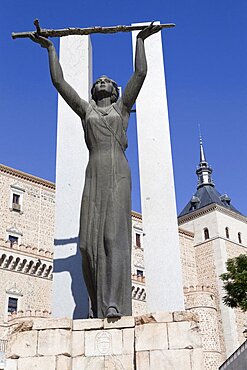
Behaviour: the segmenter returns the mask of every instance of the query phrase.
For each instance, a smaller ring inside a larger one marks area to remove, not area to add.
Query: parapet
[[[19,310],[19,311],[8,314],[8,320],[9,324],[12,324],[12,321],[17,319],[36,318],[49,318],[51,314],[51,312],[47,310],[28,310],[22,311],[24,310]]]

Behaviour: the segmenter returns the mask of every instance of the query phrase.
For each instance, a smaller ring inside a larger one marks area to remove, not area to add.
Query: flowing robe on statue
[[[120,108],[120,102],[114,103],[106,110],[99,108],[93,100],[89,105],[83,124],[85,139],[89,152],[89,159],[85,176],[85,184],[82,199],[80,225],[80,246],[83,262],[83,273],[91,301],[94,317],[104,318],[109,307],[114,307],[121,316],[131,315],[131,192],[131,181],[130,170],[124,152],[127,147],[126,131],[128,122],[127,118],[123,119]]]

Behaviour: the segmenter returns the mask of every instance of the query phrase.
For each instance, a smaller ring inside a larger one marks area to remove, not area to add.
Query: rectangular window
[[[137,269],[137,276],[143,276],[143,270],[141,270]]]
[[[16,204],[20,204],[20,195],[13,193],[13,203]]]
[[[136,233],[135,236],[136,234],[136,245],[137,247],[141,248],[141,243],[140,234]]]
[[[20,196],[19,194],[13,193],[12,202],[12,210],[18,212],[20,212],[21,211]]]
[[[11,242],[10,243],[11,248],[15,243],[18,244],[18,237],[11,235],[9,235],[9,239],[7,239]]]
[[[8,302],[8,313],[10,313],[17,312],[18,298],[9,297]]]

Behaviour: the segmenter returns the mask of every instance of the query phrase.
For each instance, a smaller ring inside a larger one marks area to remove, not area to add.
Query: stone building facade
[[[243,332],[246,315],[238,309],[232,309],[223,304],[223,297],[225,293],[222,282],[219,277],[222,273],[226,272],[226,262],[228,258],[232,258],[247,253],[247,217],[241,214],[232,204],[230,197],[226,194],[220,194],[216,189],[212,179],[212,168],[208,166],[204,152],[202,142],[200,142],[200,162],[196,172],[198,179],[197,190],[178,217],[178,225],[187,233],[193,235],[191,245],[185,236],[180,243],[184,285],[188,287],[185,291],[185,303],[186,309],[198,313],[200,320],[199,325],[201,329],[203,340],[205,363],[207,369],[218,369],[219,365],[241,345],[245,339]]]
[[[52,272],[53,260],[53,243],[54,221],[55,191],[55,184],[13,169],[6,166],[0,165],[0,278],[1,283],[0,296],[0,339],[4,340],[7,330],[8,315],[15,311],[22,313],[33,314],[43,313],[45,315],[51,311]]]

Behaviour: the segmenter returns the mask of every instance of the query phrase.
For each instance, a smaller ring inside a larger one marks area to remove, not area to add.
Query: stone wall
[[[222,299],[224,292],[222,289],[222,283],[219,278],[220,274],[226,271],[225,264],[228,258],[235,257],[241,253],[246,253],[247,249],[247,218],[237,213],[214,204],[179,218],[179,226],[189,232],[194,233],[193,245],[195,252],[195,256],[198,285],[208,285],[212,287],[215,300],[215,304],[219,326],[219,334],[220,351],[224,360],[244,339],[243,333],[244,315],[240,310],[235,310],[228,308],[222,303]],[[204,230],[206,227],[209,232],[209,239],[205,240]],[[189,246],[186,251],[190,251]],[[194,275],[192,268],[192,277]],[[239,232],[241,237],[239,238]]]
[[[28,276],[24,274],[12,272],[11,276],[11,280],[9,282],[9,271],[1,271],[1,286],[3,287],[0,291],[0,321],[5,323],[8,319],[7,308],[7,295],[9,294],[14,297],[18,297],[18,310],[44,310],[51,311],[51,298],[52,282],[50,279],[37,277],[32,275]]]
[[[218,370],[219,365],[223,360],[221,352],[221,348],[220,344],[219,335],[220,328],[218,318],[217,306],[215,298],[214,291],[211,287],[205,286],[195,286],[195,287],[184,288],[186,310],[193,312],[197,315],[198,319],[198,327],[199,325],[202,341],[202,345],[204,353],[204,364],[206,370]]]
[[[202,346],[195,315],[182,312],[173,313],[158,313],[136,317],[124,317],[120,319],[91,319],[85,320],[55,319],[45,319],[13,320],[11,324],[11,332],[8,344],[6,370],[32,370],[36,369],[57,370],[79,370],[86,369],[99,370],[103,369],[154,370],[162,369],[171,370],[204,370]]]
[[[8,304],[9,298],[17,299],[17,311],[36,310],[51,310],[52,271],[53,267],[54,214],[55,204],[55,185],[50,182],[8,167],[0,165],[0,279],[1,283],[0,298],[0,339],[6,338],[6,327],[8,319]],[[8,241],[9,234],[19,239],[13,242]],[[13,196],[15,193],[18,197],[17,202],[13,202]]]
[[[179,236],[180,254],[182,270],[183,282],[183,286],[194,286],[198,284],[197,269],[195,250],[193,243],[194,243],[194,234],[181,228],[179,228]]]
[[[0,186],[1,190],[0,197],[0,238],[7,239],[8,230],[12,230],[20,235],[20,244],[28,245],[32,247],[41,248],[53,252],[54,226],[55,196],[55,187],[53,183],[38,178],[21,172],[2,165],[0,165]],[[20,210],[13,209],[12,204],[12,193],[20,194]]]

